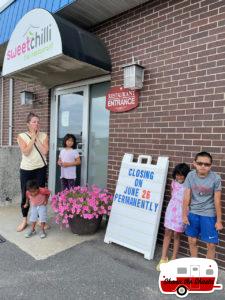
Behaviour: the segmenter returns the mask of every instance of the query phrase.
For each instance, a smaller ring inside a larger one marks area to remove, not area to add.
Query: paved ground
[[[89,236],[78,236],[72,235],[70,229],[59,229],[59,226],[54,222],[54,218],[53,211],[51,214],[51,207],[48,208],[49,212],[49,222],[51,226],[51,230],[47,231],[47,239],[40,240],[38,233],[40,229],[37,225],[37,234],[30,239],[25,239],[24,232],[20,233],[16,232],[16,228],[20,221],[21,221],[20,216],[19,205],[10,205],[8,206],[0,207],[0,234],[7,238],[7,240],[15,244],[21,249],[36,259],[45,259],[50,256],[58,253],[76,245],[88,240],[96,238],[98,234]]]
[[[8,300],[21,299],[26,300],[53,299],[98,300],[105,299],[109,300],[120,299],[138,300],[159,299],[179,299],[175,296],[169,295],[162,295],[158,288],[158,272],[155,271],[156,262],[160,253],[161,249],[156,248],[156,257],[154,261],[145,260],[142,255],[114,244],[109,245],[104,243],[104,229],[91,240],[83,242],[60,252],[45,259],[38,260],[19,248],[18,246],[8,241],[4,243],[0,243],[0,300]],[[209,299],[220,300],[224,299],[224,291],[217,291],[212,294],[190,295],[185,299],[198,299],[207,300]],[[225,286],[225,273],[220,271],[219,274],[219,282]],[[38,247],[42,247],[41,241],[37,238],[36,242]],[[77,237],[71,233],[72,239]]]

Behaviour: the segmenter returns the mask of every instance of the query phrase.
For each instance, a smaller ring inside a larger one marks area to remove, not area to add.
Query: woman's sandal
[[[22,224],[18,225],[17,230],[17,232],[20,232],[24,230],[28,225],[27,223],[20,223]]]

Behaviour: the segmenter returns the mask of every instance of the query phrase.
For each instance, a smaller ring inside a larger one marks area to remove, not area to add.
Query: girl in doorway
[[[66,134],[63,140],[63,148],[60,152],[58,162],[58,164],[61,168],[61,177],[60,175],[61,182],[61,188],[62,190],[69,189],[75,186],[76,176],[76,166],[80,165],[81,162],[80,159],[78,151],[74,148],[76,148],[76,139],[74,135],[72,134]]]
[[[168,262],[168,256],[167,256],[170,243],[173,235],[173,249],[172,260],[176,259],[179,248],[180,240],[180,236],[183,231],[184,233],[185,226],[182,221],[182,210],[184,190],[185,189],[183,184],[186,177],[190,170],[189,166],[184,163],[176,165],[174,169],[172,174],[173,180],[171,184],[171,198],[168,205],[166,210],[164,223],[165,231],[163,243],[162,254],[161,258],[156,268],[159,272],[161,264]]]

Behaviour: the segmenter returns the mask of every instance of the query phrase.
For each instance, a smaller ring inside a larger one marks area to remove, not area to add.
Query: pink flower
[[[112,207],[112,201],[113,197],[106,189],[102,190],[94,184],[93,186],[89,187],[81,187],[79,186],[63,191],[52,196],[51,203],[52,208],[56,215],[55,221],[59,224],[68,227],[68,219],[72,219],[75,214],[87,219],[97,218],[102,215],[109,215]]]

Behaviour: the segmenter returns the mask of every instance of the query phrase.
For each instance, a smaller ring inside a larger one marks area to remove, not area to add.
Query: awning
[[[20,19],[26,14],[30,11],[36,8],[41,8],[46,10],[51,13],[55,13],[66,7],[68,5],[77,0],[41,0],[43,1],[37,0],[0,0],[0,9],[3,8],[0,14],[0,48],[3,43],[8,43],[12,33]],[[5,2],[5,5],[2,4]]]
[[[107,74],[111,71],[111,65],[110,58],[102,41],[93,34],[80,28],[59,16],[50,14],[48,11],[41,9],[34,9],[26,14],[18,23],[13,32],[6,49],[3,66],[2,75],[34,83],[39,83],[49,88],[58,85],[70,82],[89,78]]]
[[[83,28],[90,28],[109,19],[119,15],[120,14],[133,8],[143,4],[150,1],[148,0],[91,0],[77,0],[72,2],[58,11],[56,13],[66,19],[76,24],[77,24]]]

